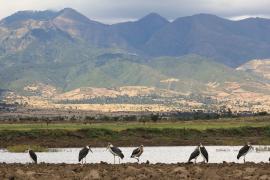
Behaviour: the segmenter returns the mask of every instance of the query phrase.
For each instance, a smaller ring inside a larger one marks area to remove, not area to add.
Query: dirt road
[[[82,166],[78,164],[77,165],[59,164],[40,164],[36,165],[32,164],[28,165],[14,164],[0,164],[0,179],[36,179],[43,180],[52,179],[56,180],[61,179],[106,179],[124,179],[128,180],[139,179],[215,179],[259,179],[263,180],[270,179],[270,164],[256,164],[252,163],[242,164],[227,163],[219,164],[202,164],[198,165],[188,164],[172,164],[168,165],[164,164],[131,164],[111,165],[103,163],[99,164],[90,164]]]

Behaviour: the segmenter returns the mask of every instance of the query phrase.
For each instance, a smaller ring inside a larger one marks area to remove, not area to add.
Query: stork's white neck
[[[85,147],[88,149],[90,149],[90,147],[88,146]]]

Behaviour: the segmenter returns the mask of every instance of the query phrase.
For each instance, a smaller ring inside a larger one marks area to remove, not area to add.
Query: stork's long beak
[[[88,149],[91,151],[92,154],[93,152],[91,149],[91,148]]]

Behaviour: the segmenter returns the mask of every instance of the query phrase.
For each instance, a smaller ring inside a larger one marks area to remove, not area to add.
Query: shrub
[[[7,149],[10,152],[26,152],[29,148],[36,152],[48,152],[48,148],[35,145],[16,145],[12,146],[8,146]]]

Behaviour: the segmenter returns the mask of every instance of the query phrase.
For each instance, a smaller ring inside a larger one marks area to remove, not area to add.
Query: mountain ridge
[[[214,59],[219,62],[232,67],[237,67],[250,59],[261,59],[270,57],[270,36],[268,35],[270,30],[270,20],[261,18],[249,18],[245,20],[233,21],[210,14],[199,14],[177,18],[174,21],[170,22],[165,18],[156,13],[151,13],[135,21],[119,23],[110,25],[104,24],[90,19],[82,14],[71,8],[65,8],[57,12],[51,11],[21,11],[1,20],[0,27],[0,41],[2,35],[16,30],[19,35],[28,28],[37,28],[46,26],[47,29],[53,26],[68,34],[74,38],[99,48],[116,48],[121,49],[147,57],[170,56],[181,56],[187,54],[196,54]],[[16,46],[16,34],[14,42],[9,38],[12,35],[5,35],[2,39],[6,40],[8,38],[8,45]],[[17,47],[5,48],[4,45],[0,49],[13,49]],[[29,42],[24,43],[25,47]],[[4,26],[7,21],[8,25]]]
[[[239,72],[234,69],[255,56],[262,57],[270,55],[270,51],[266,51],[270,45],[270,38],[268,44],[268,25],[270,31],[270,20],[262,20],[230,21],[214,15],[202,14],[178,18],[172,22],[155,13],[151,13],[136,21],[107,25],[91,20],[82,14],[71,8],[66,8],[58,12],[46,11],[27,11],[19,13],[20,19],[16,13],[8,19],[1,20],[0,27],[0,86],[12,90],[23,90],[25,86],[34,83],[50,84],[64,91],[70,90],[82,87],[106,87],[135,85],[166,87],[160,83],[165,79],[180,79],[171,86],[179,91],[192,92],[199,92],[206,89],[208,83],[220,84],[220,88],[227,80],[242,83],[247,79],[256,83],[261,81],[258,76],[253,76],[248,72]],[[8,26],[3,22],[8,21]],[[257,25],[263,23],[263,27]],[[260,31],[262,35],[255,33]],[[263,34],[267,38],[262,38]],[[247,29],[248,25],[252,28]]]

